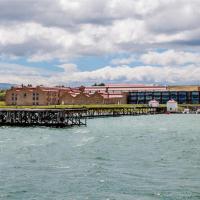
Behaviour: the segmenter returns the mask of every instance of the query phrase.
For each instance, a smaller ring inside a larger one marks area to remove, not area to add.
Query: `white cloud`
[[[63,69],[65,73],[69,73],[67,74],[72,73],[70,74],[77,72],[78,70],[77,66],[74,64],[72,64],[68,63],[70,64],[65,64],[57,66]]]
[[[183,51],[167,50],[168,51],[160,52],[148,52],[148,53],[141,56],[140,59],[144,64],[153,65],[179,65],[179,66],[190,63],[196,64],[200,64],[200,54],[198,53],[187,52]]]
[[[40,84],[44,84],[48,82],[49,72],[46,72],[46,71],[39,68],[29,67],[21,65],[16,64],[4,63],[0,63],[0,78],[1,82],[10,83],[22,84],[23,83],[27,84],[32,83]]]
[[[193,50],[199,47],[199,43],[198,39],[200,35],[199,24],[200,12],[199,14],[200,2],[196,0],[186,1],[188,0],[172,0],[168,1],[164,0],[137,0],[139,1],[127,0],[122,1],[116,0],[73,0],[56,0],[52,2],[51,0],[36,1],[32,0],[15,0],[11,2],[6,0],[0,0],[0,6],[1,10],[0,17],[0,50],[1,54],[10,56],[25,57],[32,61],[38,61],[56,59],[67,61],[71,58],[88,55],[104,55],[122,52],[132,53],[134,51],[146,51],[153,48],[161,47],[164,48],[175,48],[185,46]],[[196,48],[193,47],[195,42]]]
[[[31,83],[34,85],[40,84],[49,85],[66,84],[70,85],[77,84],[77,85],[84,84],[92,84],[95,82],[119,82],[123,80],[123,82],[138,83],[169,83],[199,83],[200,81],[199,75],[200,71],[200,66],[194,65],[188,65],[181,68],[172,66],[165,66],[161,68],[152,66],[141,66],[133,67],[125,65],[116,67],[106,66],[100,69],[95,70],[91,71],[78,71],[75,64],[66,64],[58,67],[64,70],[59,72],[52,71],[48,73],[44,70],[39,70],[36,68],[28,68],[24,66],[2,63],[0,65],[0,80],[3,82],[15,83],[20,84],[22,83],[27,84]]]
[[[130,57],[122,58],[118,58],[111,60],[111,64],[116,65],[127,65],[131,63],[136,60],[134,56],[128,56]]]
[[[22,58],[30,62],[34,62],[56,60],[60,63],[68,63],[78,57],[121,55],[133,55],[133,56],[122,58],[115,58],[110,62],[117,67],[107,66],[97,70],[89,71],[79,71],[77,67],[73,64],[64,64],[59,66],[62,72],[55,72],[24,66],[0,63],[0,73],[1,82],[37,82],[53,84],[58,83],[86,82],[99,80],[102,81],[114,81],[121,80],[135,82],[171,82],[185,80],[186,82],[199,81],[197,74],[199,71],[200,30],[199,25],[200,11],[200,1],[196,0],[130,0],[53,0],[44,0],[40,1],[30,0],[13,0],[12,2],[7,0],[0,0],[0,6],[1,10],[0,15],[0,54],[1,62],[11,59]],[[130,64],[136,60],[142,61],[146,66],[131,67]],[[156,52],[157,48],[168,49],[173,49],[163,52]],[[162,65],[162,67],[154,67],[151,65]]]

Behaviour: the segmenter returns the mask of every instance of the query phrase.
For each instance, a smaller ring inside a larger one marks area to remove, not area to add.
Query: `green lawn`
[[[6,106],[4,101],[0,101],[0,108],[28,108],[32,109],[41,108],[46,109],[61,108],[65,109],[63,108],[115,108],[113,107],[121,108],[138,107],[148,106],[145,104],[140,104],[136,105],[130,104],[119,104],[121,105],[115,104],[110,104],[94,105],[59,105],[41,106]],[[200,104],[181,104],[183,105],[179,105],[179,107],[181,110],[187,107],[191,108],[196,107],[200,107]],[[167,105],[163,104],[162,103],[161,107],[165,107]]]
[[[115,107],[122,108],[126,107],[124,108],[133,107],[137,105],[125,104],[119,104],[121,105],[115,104],[111,104],[95,105],[58,105],[42,106],[6,106],[5,103],[6,102],[0,101],[0,108],[29,108],[33,109],[40,108],[50,108],[48,109],[53,108],[100,108],[98,107],[103,108],[113,108]],[[136,106],[139,107],[145,106],[147,105],[143,105],[141,104]]]
[[[0,107],[3,106],[5,106],[5,102],[4,101],[0,101]]]

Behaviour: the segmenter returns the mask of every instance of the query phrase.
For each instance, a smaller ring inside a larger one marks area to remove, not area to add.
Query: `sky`
[[[136,83],[169,85],[186,84],[200,84],[200,0],[194,0],[78,0],[0,0],[0,83],[44,85],[64,85],[68,86],[83,85],[91,85],[94,83]]]

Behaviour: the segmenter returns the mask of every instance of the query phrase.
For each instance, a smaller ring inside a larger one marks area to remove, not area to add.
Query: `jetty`
[[[86,125],[86,117],[87,109],[0,109],[0,125],[9,126],[47,126],[62,127],[71,126],[78,125],[76,126]]]
[[[64,109],[8,109],[0,109],[0,126],[44,126],[59,127],[76,126],[87,125],[87,118],[104,117],[112,117],[123,116],[127,115],[132,116],[154,114],[161,114],[166,112],[166,108],[162,107],[155,108],[147,107],[94,107],[96,108]]]
[[[164,107],[159,107],[155,108],[146,106],[142,107],[136,106],[134,107],[104,107],[88,108],[87,115],[88,118],[99,117],[105,117],[109,116],[113,117],[122,116],[134,116],[141,115],[158,114],[162,114],[166,112],[166,108]]]

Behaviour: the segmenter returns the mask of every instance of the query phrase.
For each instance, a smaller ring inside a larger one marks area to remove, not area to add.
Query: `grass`
[[[0,108],[21,108],[38,109],[38,108],[45,109],[62,108],[62,109],[67,108],[117,108],[115,107],[120,108],[125,108],[134,107],[134,105],[128,104],[119,104],[121,105],[115,104],[101,104],[103,105],[98,104],[84,105],[85,104],[77,105],[57,105],[41,106],[8,106],[4,103],[6,102],[0,101]],[[141,104],[136,106],[139,107],[145,106],[147,105],[143,105]]]
[[[3,106],[5,106],[5,102],[4,101],[0,101],[0,107]]]
[[[45,109],[51,109],[58,108],[62,109],[73,108],[117,108],[124,108],[139,107],[148,106],[145,104],[139,104],[135,105],[131,104],[100,104],[102,105],[97,104],[85,105],[84,104],[78,105],[58,105],[40,106],[7,106],[4,101],[0,101],[0,108],[16,108],[23,109],[21,108],[38,109],[38,108]],[[179,105],[179,107],[181,110],[187,107],[192,108],[196,107],[200,107],[200,104],[181,104],[183,105]],[[165,104],[161,104],[160,107],[166,107],[166,105]]]

